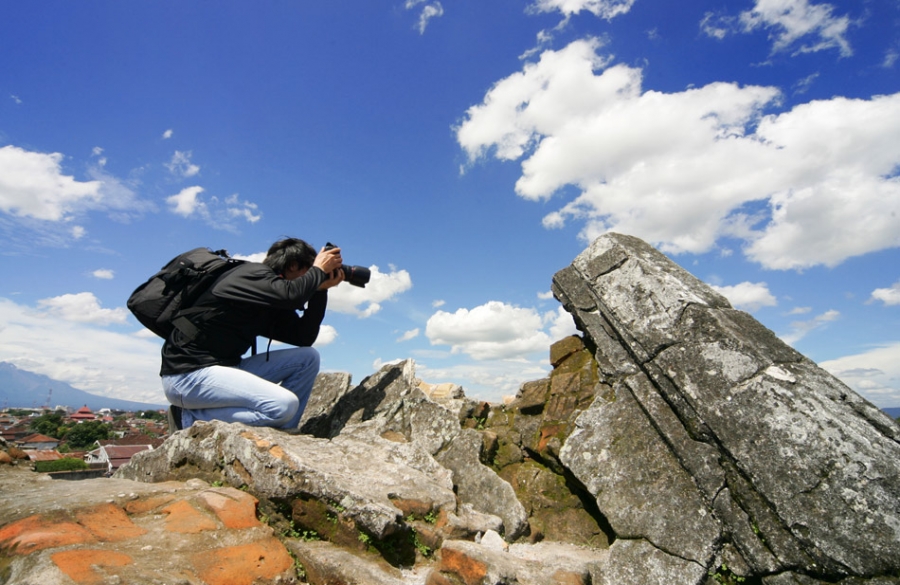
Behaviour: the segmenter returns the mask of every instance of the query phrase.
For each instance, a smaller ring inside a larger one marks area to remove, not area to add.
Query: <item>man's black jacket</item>
[[[326,310],[327,291],[318,291],[319,286],[327,280],[327,275],[317,267],[310,268],[305,275],[293,280],[286,280],[264,264],[247,262],[225,273],[198,300],[194,307],[210,307],[210,311],[203,311],[198,319],[190,319],[201,329],[201,335],[191,342],[176,328],[163,345],[161,375],[181,374],[213,365],[235,366],[260,336],[297,346],[311,346],[316,339]],[[296,313],[303,309],[302,317]]]

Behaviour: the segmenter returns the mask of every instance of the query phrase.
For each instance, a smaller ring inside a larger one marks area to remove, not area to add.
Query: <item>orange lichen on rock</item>
[[[215,530],[219,527],[213,520],[195,508],[188,501],[180,500],[163,509],[162,512],[168,514],[166,521],[166,531],[188,534],[195,534],[207,530]]]
[[[205,491],[198,496],[217,516],[227,528],[236,529],[252,528],[262,525],[256,516],[257,499],[251,495],[233,488],[225,488]]]
[[[25,555],[48,548],[96,542],[95,536],[83,526],[79,524],[66,519],[55,519],[40,515],[34,515],[12,523],[0,529],[0,549],[10,549],[12,553]]]
[[[272,579],[293,567],[293,559],[279,540],[273,537],[254,543],[205,551],[194,556],[193,563],[200,578],[209,585],[252,585],[256,579]]]
[[[106,550],[70,550],[54,553],[50,558],[56,566],[71,579],[80,585],[91,585],[105,583],[108,575],[113,573],[102,571],[103,566],[113,568],[126,566],[133,563],[133,559],[127,554]]]
[[[113,504],[108,503],[77,511],[75,515],[79,523],[87,528],[101,541],[113,542],[125,540],[143,535],[147,532],[133,523],[123,509]]]

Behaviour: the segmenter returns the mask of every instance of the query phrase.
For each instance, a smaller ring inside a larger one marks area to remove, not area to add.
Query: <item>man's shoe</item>
[[[182,429],[182,408],[174,405],[170,405],[167,416],[169,429],[170,434]]]

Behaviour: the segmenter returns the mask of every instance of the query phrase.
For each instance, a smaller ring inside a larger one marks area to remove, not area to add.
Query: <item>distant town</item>
[[[49,473],[54,477],[69,479],[110,476],[136,453],[156,448],[163,443],[169,432],[165,410],[120,411],[103,408],[95,412],[86,406],[77,409],[65,406],[53,408],[6,408],[0,411],[0,458],[0,463],[23,464],[31,465],[35,471]]]

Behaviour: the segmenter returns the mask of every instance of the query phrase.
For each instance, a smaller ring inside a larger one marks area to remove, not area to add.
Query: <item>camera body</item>
[[[353,266],[341,265],[340,269],[343,271],[345,281],[355,286],[362,288],[370,281],[371,274],[368,268],[361,266]],[[338,247],[328,241],[325,246],[325,250],[329,250]]]

